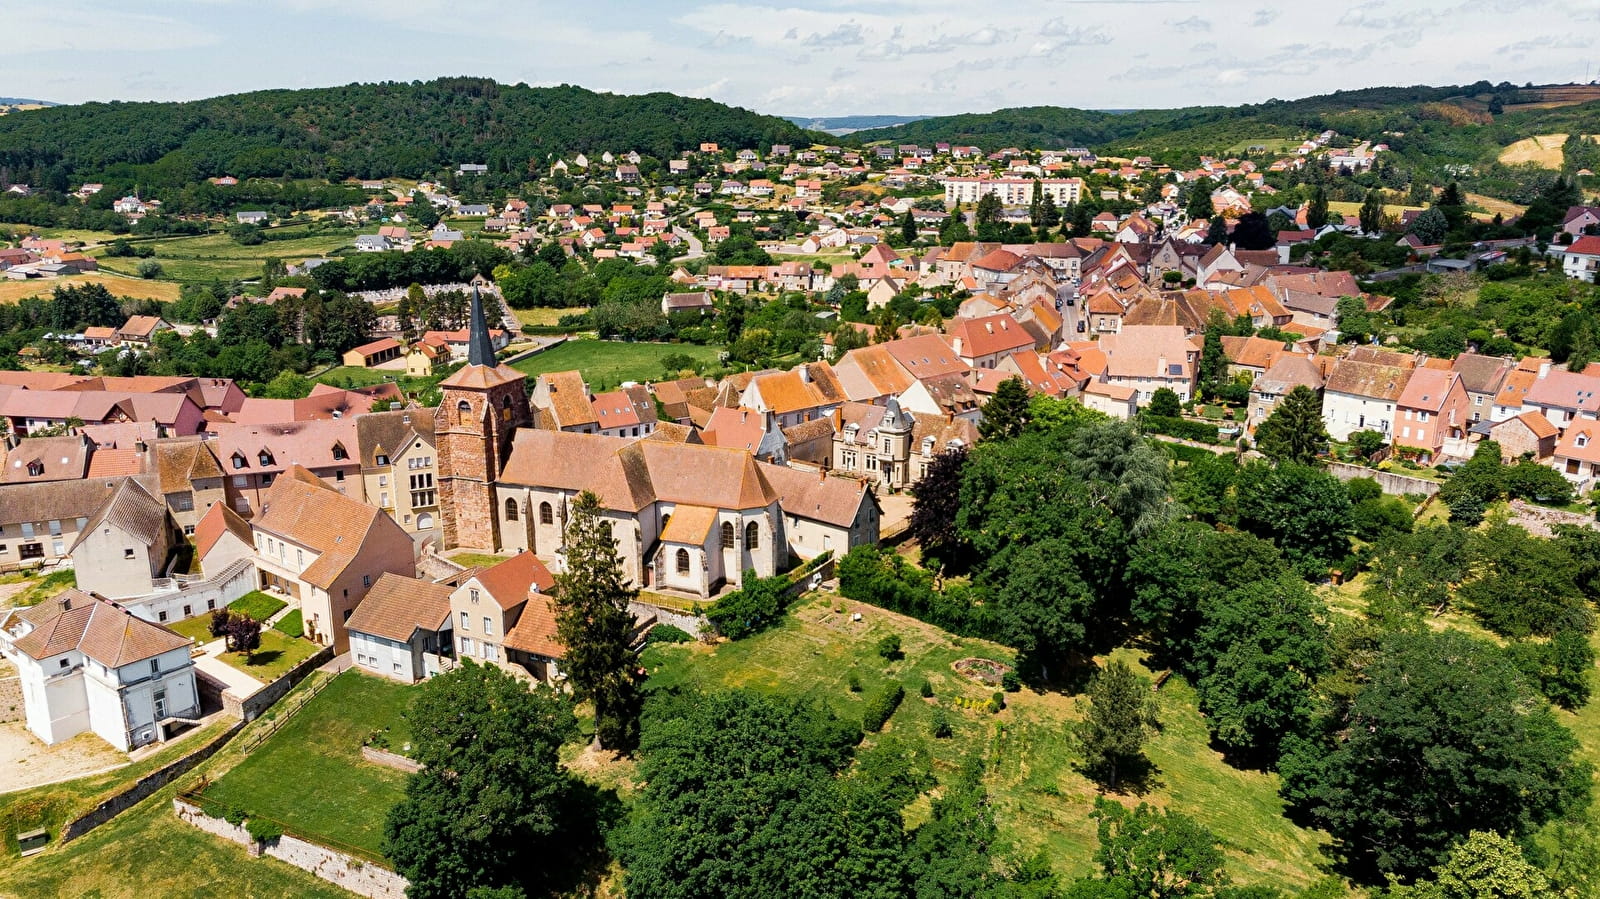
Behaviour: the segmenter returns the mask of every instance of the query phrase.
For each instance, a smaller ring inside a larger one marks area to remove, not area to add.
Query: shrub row
[[[976,603],[971,588],[959,586],[943,591],[934,588],[931,574],[909,564],[899,555],[870,546],[857,546],[841,559],[837,568],[841,594],[850,599],[864,602],[916,618],[962,636],[992,639],[997,637],[996,625],[986,608]]]
[[[903,700],[905,692],[901,684],[895,682],[886,686],[884,690],[870,699],[863,714],[862,728],[865,733],[875,733],[881,730]]]
[[[1215,444],[1219,443],[1219,426],[1212,424],[1193,421],[1179,417],[1158,416],[1145,413],[1140,416],[1140,424],[1145,431],[1201,442]]]

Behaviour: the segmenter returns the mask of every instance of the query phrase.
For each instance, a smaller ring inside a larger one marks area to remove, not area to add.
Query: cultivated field
[[[268,232],[294,236],[250,246],[242,245],[224,233],[139,241],[137,245],[155,250],[155,259],[163,268],[161,279],[183,282],[207,282],[213,280],[253,279],[261,276],[263,263],[268,258],[277,258],[292,265],[305,258],[326,256],[337,250],[353,247],[355,231],[308,232],[303,227],[292,227],[279,233],[270,228]],[[119,271],[134,272],[141,260],[130,258],[110,259],[100,256],[101,264]]]
[[[114,295],[171,302],[179,299],[179,285],[168,281],[147,280],[106,272],[66,276],[57,278],[31,279],[23,281],[0,280],[0,303],[14,303],[29,297],[49,297],[56,287],[77,284],[101,283],[105,285]]]
[[[1564,164],[1563,145],[1570,135],[1564,133],[1554,133],[1530,137],[1513,143],[1504,148],[1498,157],[1500,162],[1506,164],[1532,163],[1546,169],[1561,169]],[[1595,135],[1584,135],[1592,139]]]
[[[624,381],[653,381],[663,379],[661,360],[668,355],[683,354],[709,365],[716,364],[720,348],[687,344],[632,343],[594,340],[574,340],[516,363],[513,367],[531,376],[557,371],[579,370],[593,391],[612,389]]]

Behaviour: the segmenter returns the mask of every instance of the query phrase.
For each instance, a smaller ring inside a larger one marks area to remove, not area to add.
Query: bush
[[[246,818],[246,812],[240,807],[231,805],[227,805],[217,809],[217,814],[230,824],[237,826],[244,822]]]
[[[136,269],[137,273],[141,278],[149,280],[157,278],[163,273],[164,269],[160,263],[152,260],[147,260],[140,262]]]
[[[272,821],[251,815],[246,822],[246,830],[252,839],[259,843],[263,843],[278,839],[283,836],[283,829]]]
[[[861,692],[862,688],[862,684],[857,673],[851,672],[847,680],[847,685],[850,692],[857,693]]]
[[[694,637],[682,629],[672,625],[658,624],[648,632],[645,642],[649,644],[657,643],[672,644],[680,644],[694,641]]]
[[[953,730],[947,713],[943,707],[935,707],[931,723],[931,732],[933,737],[937,739],[946,739],[952,736]]]
[[[1006,707],[1004,692],[997,691],[992,694],[989,704],[991,713],[997,714]]]
[[[973,602],[967,588],[958,586],[942,591],[934,589],[931,576],[927,571],[917,568],[895,553],[864,545],[856,547],[840,560],[837,570],[840,581],[840,593],[844,596],[916,618],[961,636],[994,639],[1000,635],[986,608]]]
[[[1020,677],[1014,669],[1008,670],[1002,675],[1001,684],[1004,692],[1018,692],[1021,688],[1021,684]]]
[[[896,710],[904,697],[904,688],[898,683],[891,683],[881,692],[868,701],[867,706],[863,714],[862,728],[865,733],[878,733]]]
[[[919,693],[924,698],[932,698],[934,695],[934,690],[930,682],[924,677],[919,686]]]
[[[1147,411],[1139,417],[1141,427],[1148,432],[1166,435],[1199,442],[1214,444],[1219,443],[1219,429],[1217,425],[1191,421],[1180,417],[1155,415]]]
[[[877,653],[888,661],[895,661],[903,658],[901,637],[896,634],[890,634],[879,640],[877,644]]]
[[[721,598],[705,615],[718,633],[732,640],[738,640],[761,632],[780,621],[789,604],[789,579],[783,576],[760,578],[753,569],[744,572],[742,588]]]

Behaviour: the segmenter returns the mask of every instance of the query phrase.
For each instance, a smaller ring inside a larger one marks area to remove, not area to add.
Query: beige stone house
[[[382,509],[405,530],[412,533],[430,531],[438,526],[437,458],[434,442],[434,416],[431,410],[404,409],[359,416],[355,421],[359,448],[363,493],[368,503]]]
[[[834,440],[832,468],[836,471],[858,477],[883,490],[900,490],[912,486],[926,474],[927,468],[935,456],[959,446],[971,447],[979,439],[976,423],[963,418],[916,414],[903,411],[898,401],[892,398],[884,406],[849,402],[840,408]]]
[[[141,597],[155,592],[158,581],[165,579],[174,548],[184,542],[181,531],[172,520],[165,505],[135,478],[125,478],[100,508],[88,519],[70,550],[78,589],[111,599]]]
[[[459,659],[475,659],[542,682],[551,682],[560,677],[558,665],[565,652],[556,635],[554,612],[549,595],[555,581],[546,566],[531,553],[524,552],[498,564],[469,573],[449,595],[450,627]]]

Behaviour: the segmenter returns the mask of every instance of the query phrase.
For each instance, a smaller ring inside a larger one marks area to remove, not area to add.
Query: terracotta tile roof
[[[213,454],[209,443],[197,438],[181,438],[169,441],[158,441],[152,445],[159,488],[162,493],[177,493],[191,490],[195,480],[219,478],[224,476],[222,468]]]
[[[559,429],[598,423],[591,403],[587,387],[580,372],[576,371],[549,372],[539,376],[537,390],[542,390],[549,400],[549,409]]]
[[[1192,349],[1183,328],[1178,326],[1138,326],[1123,328],[1120,332],[1106,335],[1098,342],[1107,359],[1106,375],[1112,377],[1151,378],[1190,378],[1193,370],[1189,360]]]
[[[1461,377],[1454,372],[1446,370],[1442,371],[1425,366],[1414,371],[1396,405],[1436,413],[1442,410],[1450,392]]]
[[[295,464],[312,468],[323,468],[358,465],[357,417],[332,420],[293,421],[275,424],[219,424],[211,426],[216,438],[208,445],[223,473],[228,475],[283,471]],[[342,447],[346,458],[335,458],[335,447]],[[261,451],[267,452],[266,462],[262,460]]]
[[[114,492],[123,479],[84,480],[42,483],[0,484],[0,527],[10,528],[23,523],[38,523],[52,520],[71,521],[92,515]]]
[[[655,501],[692,504],[732,510],[757,509],[768,505],[776,498],[747,450],[654,441],[631,441],[597,435],[530,429],[518,430],[500,481],[508,483],[596,493],[605,508],[634,512]]]
[[[1252,392],[1283,395],[1297,386],[1307,386],[1317,390],[1322,390],[1324,381],[1321,371],[1316,362],[1299,354],[1285,352],[1280,354],[1272,365],[1252,383]]]
[[[357,440],[362,468],[380,468],[377,457],[380,453],[392,460],[414,441],[420,440],[429,446],[434,446],[434,417],[431,410],[419,409],[403,409],[392,411],[362,414],[355,418]]]
[[[1022,259],[1016,254],[1003,249],[995,249],[973,263],[971,267],[984,269],[989,271],[1002,272],[1009,271],[1019,263]]]
[[[1243,367],[1258,368],[1264,371],[1272,365],[1278,355],[1285,351],[1283,342],[1257,337],[1243,337],[1223,336],[1221,340],[1224,351],[1230,362]]]
[[[1580,419],[1570,423],[1559,440],[1554,454],[1559,457],[1600,464],[1600,422]]]
[[[503,384],[524,380],[526,376],[522,373],[503,364],[492,367],[481,365],[465,365],[440,383],[439,387],[462,387],[470,389],[484,390]]]
[[[718,510],[703,506],[685,504],[676,506],[660,535],[661,541],[694,545],[704,545],[712,527],[717,522]]]
[[[738,448],[754,453],[758,448],[765,435],[765,416],[758,411],[742,407],[735,409],[720,407],[712,411],[709,421],[701,433],[705,445]]]
[[[948,325],[948,334],[952,348],[959,344],[961,355],[971,358],[1032,348],[1034,344],[1034,336],[1020,325],[1010,313],[999,313],[972,319],[955,319]]]
[[[196,524],[194,537],[196,558],[203,559],[225,534],[231,533],[246,545],[253,545],[253,536],[249,525],[244,519],[227,507],[225,503],[219,502],[211,506]]]
[[[145,316],[137,315],[129,317],[119,330],[119,334],[126,337],[147,338],[164,322],[160,316]]]
[[[565,648],[557,638],[556,624],[552,600],[548,596],[534,595],[529,597],[516,623],[505,637],[505,645],[514,650],[559,660],[564,657]]]
[[[1507,375],[1513,368],[1515,363],[1510,358],[1482,355],[1468,352],[1458,355],[1452,364],[1452,369],[1461,374],[1464,385],[1469,392],[1483,394],[1490,394],[1498,392]]]
[[[1331,392],[1391,401],[1398,401],[1415,369],[1362,361],[1347,357],[1338,361],[1327,378],[1326,389]]]
[[[1600,413],[1600,377],[1584,373],[1572,372],[1560,367],[1553,367],[1541,378],[1537,378],[1528,389],[1525,400],[1529,404],[1550,406],[1593,414]]]
[[[262,511],[253,521],[253,529],[268,532],[316,551],[318,557],[301,572],[301,579],[324,589],[329,588],[360,551],[384,514],[381,510],[341,494],[296,463],[272,484],[264,498]]]
[[[1506,421],[1518,421],[1528,428],[1531,433],[1538,439],[1544,439],[1559,435],[1559,430],[1539,411],[1528,411]],[[1492,426],[1496,428],[1507,422],[1499,422]]]
[[[527,601],[533,592],[548,593],[554,586],[554,577],[548,569],[533,553],[523,552],[506,560],[478,571],[474,578],[481,586],[504,609],[509,610]]]
[[[448,586],[386,572],[378,577],[345,624],[347,630],[407,643],[418,629],[439,631],[450,617],[450,599],[453,589]]]
[[[760,463],[763,473],[779,493],[781,507],[786,514],[841,527],[849,527],[854,523],[863,503],[873,501],[868,483],[861,479],[826,476],[788,467]]]
[[[26,619],[34,628],[15,642],[16,648],[32,658],[42,660],[74,650],[110,668],[119,668],[191,645],[192,641],[162,626],[139,618],[126,609],[76,590],[68,590],[30,610]]]
[[[0,482],[9,483],[41,482],[79,479],[85,477],[90,465],[91,450],[86,440],[80,436],[26,437],[6,453],[0,475]],[[32,470],[39,470],[40,474],[34,475]]]
[[[147,455],[134,448],[110,448],[96,450],[91,458],[86,477],[92,478],[116,477],[143,473],[147,462]]]

